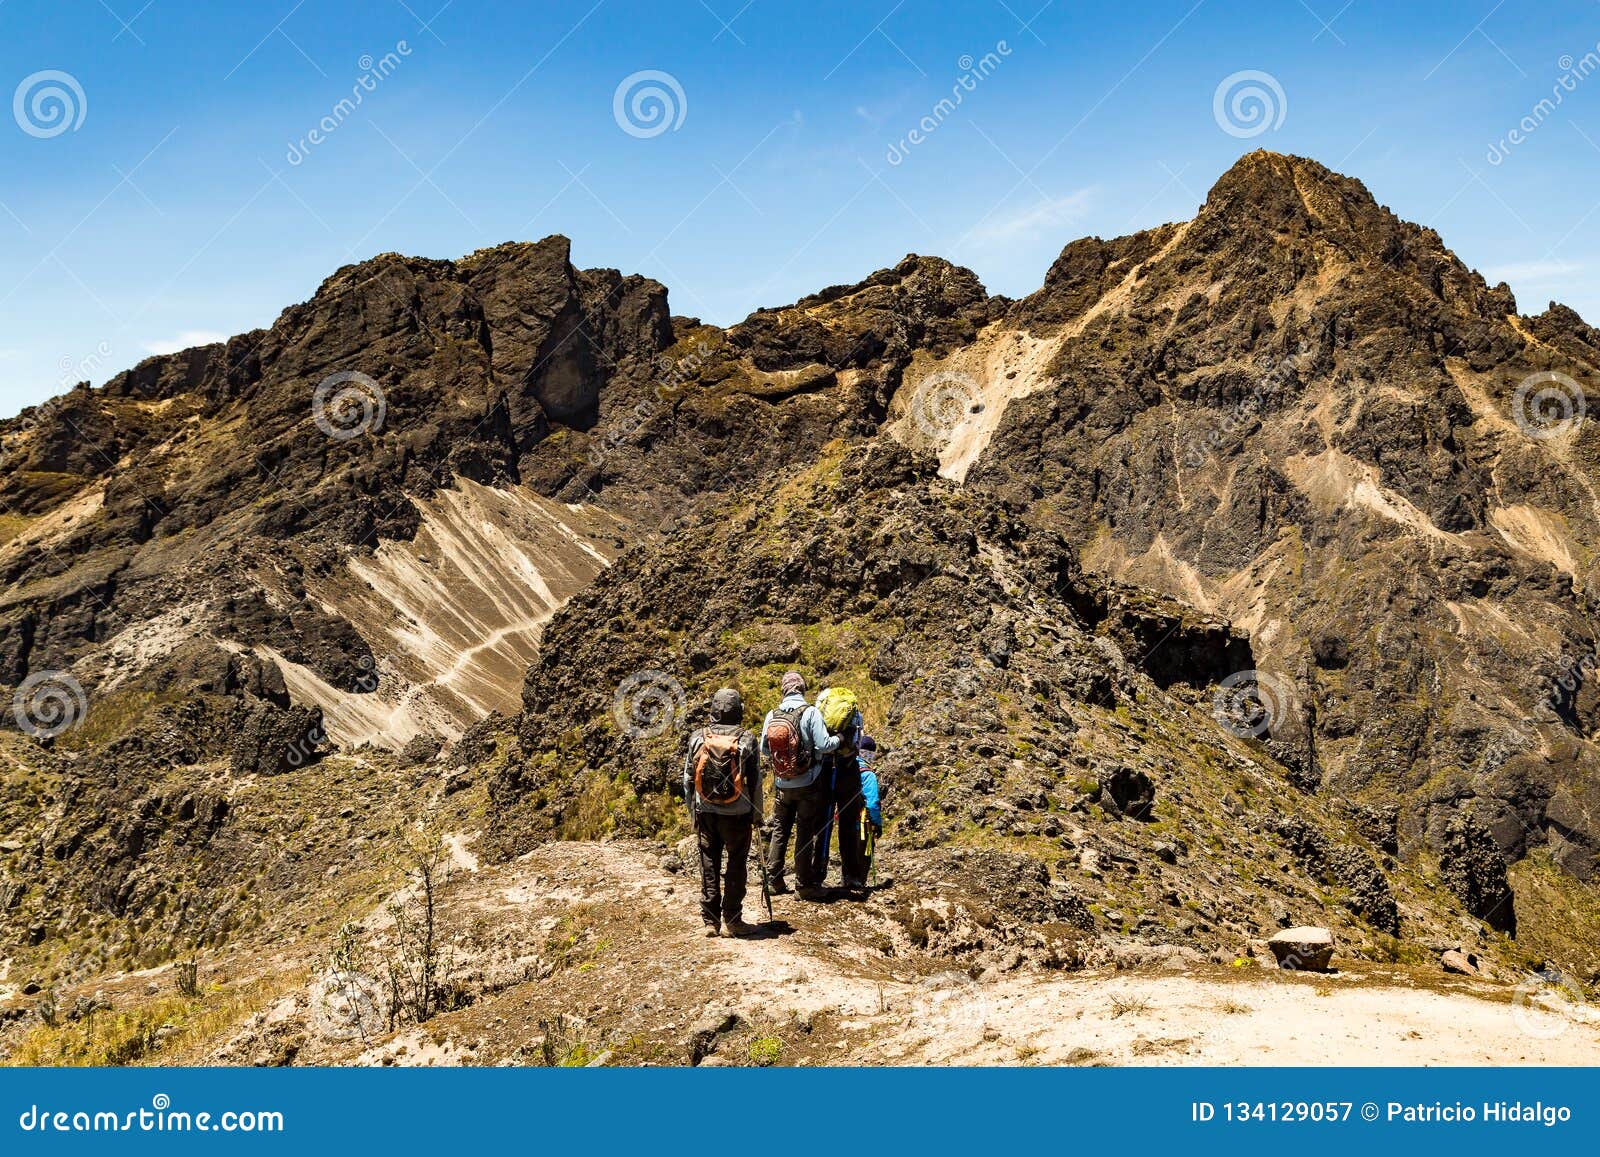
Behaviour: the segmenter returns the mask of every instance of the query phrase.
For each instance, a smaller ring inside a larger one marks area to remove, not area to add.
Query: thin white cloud
[[[1581,263],[1555,259],[1547,259],[1504,264],[1487,268],[1483,272],[1485,279],[1492,284],[1500,281],[1529,283],[1536,284],[1566,280],[1582,272],[1584,267]]]
[[[1059,197],[1047,197],[1006,215],[993,217],[972,230],[970,240],[986,243],[1001,243],[1042,238],[1082,219],[1088,211],[1093,191],[1087,188]]]
[[[180,332],[175,338],[147,340],[141,343],[143,349],[152,354],[169,354],[193,347],[227,341],[227,335],[207,330],[189,330]]]

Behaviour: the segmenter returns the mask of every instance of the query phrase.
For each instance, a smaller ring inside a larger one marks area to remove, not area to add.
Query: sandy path
[[[651,1008],[646,1028],[686,1025],[723,1008],[753,1023],[783,1023],[825,1012],[841,1030],[822,1060],[841,1064],[1600,1065],[1600,1011],[1580,1002],[1529,999],[1512,986],[1449,976],[1428,969],[1349,963],[1346,971],[1323,976],[1203,965],[1167,970],[1012,973],[994,982],[973,982],[956,963],[886,956],[867,945],[887,921],[880,905],[812,905],[786,895],[774,903],[784,934],[739,941],[703,938],[696,909],[697,881],[691,874],[668,875],[642,844],[551,844],[518,863],[477,873],[472,886],[490,910],[608,907],[624,924],[621,936],[609,921],[619,967],[601,966],[579,992],[609,1006],[644,995]],[[747,919],[762,915],[757,889],[746,907]]]

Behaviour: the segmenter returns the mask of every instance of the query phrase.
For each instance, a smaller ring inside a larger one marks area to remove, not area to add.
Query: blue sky
[[[1086,234],[1110,236],[1190,216],[1217,175],[1252,147],[1305,154],[1361,179],[1395,212],[1435,227],[1468,263],[1512,285],[1525,312],[1557,298],[1600,320],[1600,2],[1585,0],[1518,4],[1291,0],[1271,4],[888,0],[796,4],[767,0],[514,4],[483,0],[266,0],[246,5],[167,0],[0,0],[0,95],[14,98],[0,121],[0,415],[42,400],[83,377],[98,383],[149,354],[268,324],[340,265],[386,251],[451,258],[500,241],[569,234],[577,263],[648,274],[669,285],[675,311],[724,323],[833,283],[855,280],[915,250],[969,264],[995,293],[1029,293],[1065,242]],[[655,86],[673,110],[654,121],[647,93],[636,114],[629,96]]]

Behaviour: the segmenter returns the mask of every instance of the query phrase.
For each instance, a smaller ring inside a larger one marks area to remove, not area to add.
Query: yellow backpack
[[[858,710],[858,701],[854,692],[847,687],[829,687],[820,693],[816,705],[825,725],[831,734],[838,734],[846,726]]]

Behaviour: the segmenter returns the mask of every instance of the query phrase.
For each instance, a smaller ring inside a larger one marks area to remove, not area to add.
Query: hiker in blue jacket
[[[877,747],[875,738],[863,735],[858,746],[858,760],[864,809],[875,840],[882,836],[882,821],[879,778],[875,770]]]
[[[848,891],[863,892],[868,889],[869,862],[867,832],[873,842],[882,832],[879,783],[874,767],[877,753],[876,740],[862,733],[854,744],[854,753],[847,760],[839,759],[840,769],[835,791],[840,856],[843,887]]]
[[[782,701],[765,717],[761,734],[761,754],[772,762],[774,802],[767,861],[772,893],[788,892],[784,877],[791,833],[795,841],[794,865],[798,896],[805,900],[819,900],[825,896],[817,866],[816,848],[832,809],[831,784],[823,779],[823,761],[840,746],[840,738],[829,734],[819,711],[805,699],[806,682],[798,671],[789,671],[781,679]]]

